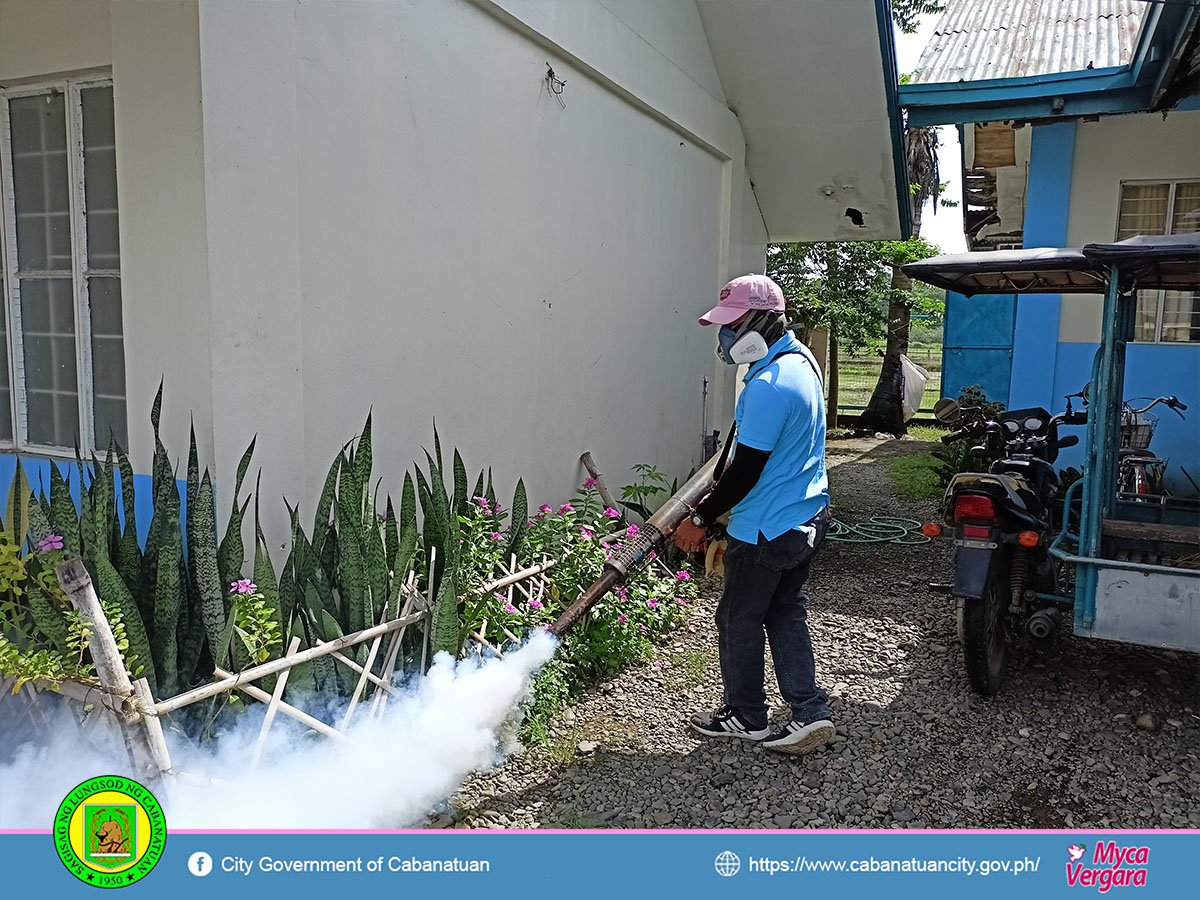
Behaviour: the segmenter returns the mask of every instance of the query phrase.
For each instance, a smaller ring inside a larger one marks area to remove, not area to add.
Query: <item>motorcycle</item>
[[[996,695],[1005,681],[1009,644],[1023,632],[1040,643],[1052,639],[1063,619],[1054,601],[1039,598],[1060,594],[1056,567],[1048,552],[1062,515],[1062,487],[1053,464],[1061,448],[1078,444],[1078,435],[1058,436],[1059,425],[1086,425],[1087,413],[1071,409],[1054,416],[1041,407],[1008,411],[992,417],[981,407],[967,407],[947,398],[936,403],[934,414],[941,421],[958,427],[942,438],[944,444],[964,439],[981,442],[971,448],[971,455],[994,460],[985,472],[967,472],[954,475],[942,501],[946,527],[953,534],[955,577],[952,593],[957,599],[957,619],[969,683],[978,694]],[[942,534],[942,525],[930,524],[926,533]]]

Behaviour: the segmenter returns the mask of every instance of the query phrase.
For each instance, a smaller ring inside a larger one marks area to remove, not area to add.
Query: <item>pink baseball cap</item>
[[[766,310],[785,311],[786,305],[782,290],[771,278],[760,274],[749,274],[737,278],[728,283],[720,293],[719,303],[700,318],[699,323],[705,326],[713,324],[722,325],[730,324],[749,311]]]

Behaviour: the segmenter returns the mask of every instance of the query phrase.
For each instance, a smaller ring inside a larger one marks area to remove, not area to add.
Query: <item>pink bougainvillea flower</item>
[[[676,597],[675,599],[678,604],[687,606],[687,604],[685,599],[681,597]]]
[[[580,529],[582,535],[582,539],[589,540],[593,538],[595,534],[587,527],[585,526]]]
[[[47,552],[51,550],[62,550],[64,545],[62,536],[55,534],[50,534],[36,543],[40,552]]]
[[[589,488],[595,486],[596,482],[595,477],[589,477],[584,481],[584,486]]]
[[[479,505],[482,510],[488,510],[490,505],[488,499],[483,496],[477,496],[473,498],[475,502]]]
[[[654,560],[658,558],[656,552],[654,551],[650,551],[649,556],[649,560]]]
[[[628,619],[627,615],[621,614],[618,618],[618,622],[622,624],[627,623]]]
[[[564,514],[570,512],[575,512],[574,508],[569,502],[562,505],[558,510],[560,514]]]
[[[627,536],[631,537],[637,534],[640,529],[635,525],[630,525],[627,530]]]
[[[553,512],[552,507],[546,504],[541,505],[538,510],[543,514],[549,514]]]
[[[230,587],[231,593],[250,595],[257,591],[257,586],[248,579],[241,579],[232,583]]]
[[[507,599],[506,595],[500,592],[494,592],[493,595],[497,600],[506,601]]]
[[[535,599],[531,599],[528,604],[531,608],[539,610],[543,608],[543,604],[539,600]]]
[[[676,579],[683,581],[689,580],[691,576],[686,570],[681,570],[676,573]]]
[[[643,623],[639,623],[639,627],[641,631],[645,632],[648,631],[647,626]]]
[[[658,603],[656,598],[651,597],[647,601],[647,606],[652,609],[657,607]]]
[[[501,541],[503,538],[502,534],[498,532],[493,532],[489,538],[493,541]]]
[[[604,515],[610,518],[614,519],[619,517],[618,511],[611,507],[606,507],[604,510]]]
[[[510,603],[506,603],[504,607],[504,611],[509,614],[514,615],[518,614],[518,610]]]
[[[663,665],[663,663],[658,661],[654,661],[652,665],[657,668],[661,668]]]

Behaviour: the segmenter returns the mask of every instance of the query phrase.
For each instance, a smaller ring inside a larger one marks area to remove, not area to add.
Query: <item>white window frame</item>
[[[1168,185],[1168,199],[1164,225],[1164,235],[1172,234],[1177,186],[1181,183],[1194,183],[1200,180],[1194,176],[1180,178],[1163,178],[1129,179],[1120,181],[1118,190],[1117,221],[1114,233],[1114,239],[1119,239],[1122,203],[1125,185]],[[1142,289],[1149,291],[1153,291],[1157,294],[1156,305],[1154,337],[1150,340],[1136,338],[1131,342],[1145,344],[1162,344],[1172,346],[1183,346],[1200,343],[1195,341],[1163,341],[1161,337],[1162,333],[1165,298],[1166,291],[1162,289]]]
[[[25,383],[24,343],[21,325],[20,283],[24,279],[63,277],[57,270],[33,271],[18,275],[17,261],[15,196],[9,100],[61,91],[66,99],[65,117],[72,238],[71,275],[75,315],[75,340],[80,452],[86,455],[97,449],[95,432],[91,321],[87,279],[91,277],[120,277],[121,269],[92,269],[87,267],[87,233],[82,110],[81,93],[84,89],[113,85],[111,73],[104,73],[32,81],[9,88],[0,87],[0,249],[4,262],[4,297],[7,313],[9,376],[13,440],[0,442],[0,450],[75,459],[75,448],[34,443],[28,440],[28,413]]]

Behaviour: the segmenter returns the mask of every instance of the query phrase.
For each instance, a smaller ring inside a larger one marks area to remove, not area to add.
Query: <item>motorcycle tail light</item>
[[[925,536],[933,538],[941,535],[942,527],[939,523],[931,523],[922,524],[922,532]]]
[[[991,497],[985,495],[967,494],[960,494],[955,498],[954,517],[956,523],[960,523],[966,520],[978,520],[996,523],[998,517]]]
[[[1137,487],[1137,493],[1140,495],[1149,493],[1148,492],[1147,482],[1139,480]]]
[[[1040,540],[1039,536],[1036,532],[1028,531],[1019,532],[1018,538],[1018,542],[1021,546],[1029,548],[1037,546]]]
[[[985,527],[965,525],[962,528],[963,537],[970,538],[986,538],[990,537],[991,532],[989,528]]]

